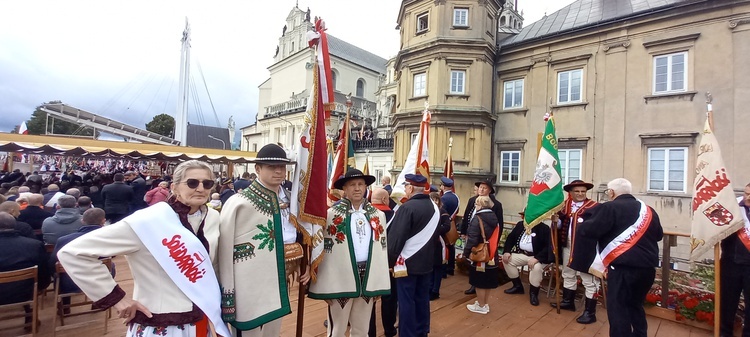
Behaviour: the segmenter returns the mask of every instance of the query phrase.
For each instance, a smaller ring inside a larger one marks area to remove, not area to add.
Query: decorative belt
[[[534,253],[532,252],[520,249],[520,251],[521,253],[526,255],[529,256],[534,256]]]

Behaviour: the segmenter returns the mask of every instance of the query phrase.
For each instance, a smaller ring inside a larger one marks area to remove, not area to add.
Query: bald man
[[[43,240],[43,237],[41,229],[45,219],[54,215],[44,210],[43,203],[44,198],[42,194],[31,194],[27,196],[28,204],[26,208],[20,212],[18,219],[20,221],[28,223],[33,229],[37,239]]]
[[[395,326],[397,314],[397,300],[395,279],[391,276],[390,280],[391,286],[391,295],[381,296],[381,319],[384,329],[385,336],[395,336],[397,332]],[[395,212],[389,206],[390,199],[388,190],[381,188],[375,188],[372,192],[371,204],[377,209],[383,212],[386,217],[386,229]],[[370,331],[375,332],[375,313],[373,308],[373,313],[371,319],[371,324]],[[387,182],[390,183],[390,178],[386,176],[381,181],[382,183],[387,177]]]
[[[4,212],[12,216],[16,222],[14,228],[20,235],[29,238],[36,239],[32,227],[28,224],[24,222],[18,221],[17,219],[20,214],[20,206],[17,202],[13,201],[6,201],[0,204],[0,212]]]

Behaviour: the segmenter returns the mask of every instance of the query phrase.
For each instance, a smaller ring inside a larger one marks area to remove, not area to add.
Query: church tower
[[[290,12],[286,19],[286,23],[282,29],[282,33],[279,38],[279,42],[274,58],[274,63],[278,62],[299,51],[299,50],[307,48],[306,33],[307,31],[311,30],[314,25],[311,21],[309,7],[305,12],[298,7],[296,5]]]
[[[432,114],[429,143],[430,182],[437,183],[442,175],[449,144],[452,138],[452,153],[457,192],[462,200],[469,200],[475,181],[493,177],[491,151],[496,118],[493,107],[494,99],[493,68],[497,51],[498,17],[505,0],[403,0],[398,15],[401,48],[394,63],[399,85],[395,111],[392,117],[392,124],[395,137],[394,154],[394,176],[400,172],[408,154],[413,138],[418,131],[426,101]]]
[[[518,5],[517,0],[515,2],[507,1],[503,6],[499,19],[499,25],[500,29],[505,28],[511,28],[516,30],[520,30],[523,26],[523,12],[518,13],[517,6]]]

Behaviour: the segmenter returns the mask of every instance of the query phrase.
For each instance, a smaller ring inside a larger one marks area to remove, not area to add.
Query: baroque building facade
[[[401,48],[394,63],[398,88],[391,123],[395,140],[393,176],[398,175],[404,164],[413,140],[417,134],[426,102],[432,112],[429,145],[429,159],[431,166],[431,182],[437,182],[442,173],[451,138],[457,192],[462,200],[468,200],[475,181],[493,176],[492,142],[496,121],[494,110],[493,77],[497,48],[496,44],[499,11],[504,2],[495,0],[471,1],[443,1],[404,0],[401,4],[397,21],[400,32]]]
[[[259,103],[256,123],[242,128],[241,150],[256,151],[267,143],[280,143],[290,154],[296,151],[294,146],[303,126],[303,118],[312,85],[313,63],[311,50],[307,46],[306,33],[313,28],[314,22],[309,9],[303,10],[295,6],[287,17],[275,52],[273,64],[268,67],[270,77],[259,86]],[[378,94],[386,94],[388,88],[381,89],[387,77],[387,60],[335,37],[328,30],[328,38],[334,89],[335,109],[332,113],[331,122],[326,131],[330,138],[336,138],[347,109],[346,105],[347,95],[351,95],[352,136],[355,144],[357,167],[361,169],[368,157],[370,171],[387,172],[393,163],[392,140],[386,139],[390,134],[387,126],[388,119],[385,101],[381,104]]]
[[[746,117],[750,99],[750,64],[746,61],[750,48],[750,1],[683,1],[631,0],[627,6],[607,7],[585,6],[590,1],[580,0],[500,40],[496,70],[497,122],[494,132],[496,190],[509,215],[523,209],[533,177],[538,146],[537,135],[543,129],[543,116],[551,110],[555,117],[564,182],[579,179],[594,182],[593,199],[602,199],[608,181],[622,176],[633,182],[633,194],[656,209],[666,232],[690,233],[691,208],[698,144],[706,115],[706,92],[711,92],[714,100],[715,130],[735,191],[740,193],[750,180],[750,159],[741,151],[750,123]],[[690,245],[680,240],[676,254],[687,257]]]

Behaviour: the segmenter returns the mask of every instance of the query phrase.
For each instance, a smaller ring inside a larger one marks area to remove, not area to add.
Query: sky
[[[273,63],[273,56],[287,16],[296,4],[304,10],[311,8],[311,17],[322,16],[330,34],[387,59],[396,55],[399,45],[399,35],[395,27],[400,4],[399,0],[282,0],[152,1],[25,0],[0,2],[0,132],[8,132],[30,116],[36,106],[48,101],[55,100],[141,128],[159,113],[175,114],[181,47],[180,41],[187,17],[192,31],[191,67],[199,104],[191,103],[188,122],[225,127],[232,115],[238,128],[254,123],[258,108],[258,86],[270,76],[267,67]],[[518,0],[519,9],[523,11],[526,26],[569,4],[573,0]]]

